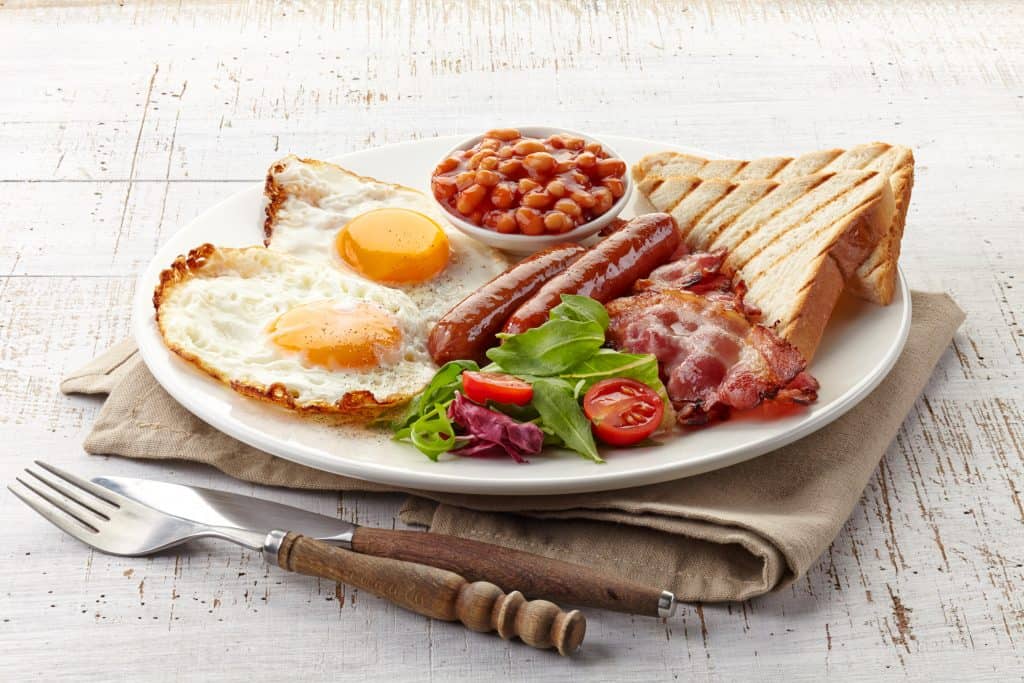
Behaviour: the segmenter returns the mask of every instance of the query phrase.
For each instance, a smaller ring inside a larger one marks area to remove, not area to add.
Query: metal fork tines
[[[27,467],[25,471],[29,478],[16,477],[16,481],[37,496],[27,496],[13,486],[7,486],[11,492],[49,521],[71,535],[87,543],[92,543],[91,536],[100,533],[100,528],[122,506],[113,498],[121,496],[41,461],[34,462],[42,471]],[[42,504],[38,499],[44,501],[50,505]]]
[[[35,461],[36,468],[25,468],[26,477],[16,477],[16,481],[27,491],[8,485],[10,491],[51,523],[75,538],[106,553],[130,556],[146,555],[195,538],[214,537],[232,541],[255,550],[262,549],[266,533],[204,525],[168,515],[136,502],[122,495],[41,461]]]

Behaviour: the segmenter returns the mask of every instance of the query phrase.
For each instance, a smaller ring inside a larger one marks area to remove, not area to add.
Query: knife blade
[[[285,528],[333,545],[350,549],[353,534],[357,526],[344,520],[315,513],[291,506],[239,494],[218,490],[129,477],[112,477],[101,476],[92,478],[92,482],[139,502],[171,515],[205,524],[246,529]]]
[[[102,476],[93,478],[93,482],[138,502],[179,518],[210,525],[243,529],[286,528],[332,545],[360,553],[429,565],[460,574],[470,581],[487,581],[507,590],[519,590],[528,597],[630,613],[666,617],[674,614],[677,602],[673,593],[604,574],[591,568],[506,547],[459,537],[426,532],[370,528],[282,504],[230,492],[135,478]]]

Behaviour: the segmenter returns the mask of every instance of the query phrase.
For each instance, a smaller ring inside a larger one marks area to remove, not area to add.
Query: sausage
[[[628,224],[628,221],[619,217],[615,217],[597,234],[603,238],[609,236],[623,227]]]
[[[682,241],[675,220],[666,213],[652,213],[637,217],[599,243],[558,276],[548,281],[537,293],[514,312],[504,327],[504,332],[515,334],[545,323],[551,309],[558,305],[562,294],[576,294],[589,296],[603,303],[628,293],[636,280],[646,277],[655,268],[668,261]]]
[[[564,243],[536,253],[513,266],[458,303],[441,318],[431,332],[428,342],[428,349],[434,361],[439,364],[458,359],[474,360],[480,363],[486,363],[485,351],[498,343],[496,336],[511,314],[539,290],[547,282],[561,273],[589,249],[577,244]]]

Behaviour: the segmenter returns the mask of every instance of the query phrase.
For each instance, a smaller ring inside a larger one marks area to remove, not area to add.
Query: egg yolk
[[[438,224],[426,215],[409,209],[393,208],[381,208],[359,215],[344,226],[337,234],[335,244],[338,255],[360,274],[376,282],[403,284],[425,282],[439,274],[447,265],[449,256],[449,244],[447,236]]]
[[[401,331],[394,317],[375,305],[360,303],[354,305],[327,300],[301,305],[286,311],[270,324],[267,330],[273,343],[286,350],[301,352],[307,362],[333,370],[364,369],[397,362],[401,348]]]

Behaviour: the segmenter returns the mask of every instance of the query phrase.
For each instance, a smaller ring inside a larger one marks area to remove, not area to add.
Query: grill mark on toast
[[[828,200],[816,205],[807,212],[769,238],[768,241],[747,257],[743,264],[731,264],[737,271],[743,268],[766,249],[792,230],[808,221],[810,217],[816,214],[831,204],[839,200],[868,180],[874,177],[874,172],[858,180],[855,184]],[[819,187],[828,180],[835,177],[837,173],[821,174],[826,179],[814,186],[811,191]],[[793,201],[787,207],[799,200],[805,198],[808,194],[804,194]],[[757,275],[763,274],[764,270],[760,270]],[[744,242],[753,232],[745,237]],[[815,231],[814,236],[820,233]],[[764,221],[761,226],[768,222]],[[834,223],[827,226],[831,227]],[[779,214],[776,212],[773,216]]]
[[[870,270],[865,273],[857,273],[862,279],[866,279],[873,275],[874,273],[887,264],[887,260],[879,260]]]
[[[666,213],[672,214],[679,205],[688,197],[692,194],[694,190],[705,182],[698,179],[698,183],[693,185],[684,193],[679,196],[672,205],[660,210]],[[659,187],[666,181],[671,179],[671,177],[663,178],[659,183]]]
[[[879,149],[878,153],[873,155],[870,159],[865,160],[864,164],[859,168],[866,169],[868,165],[874,162],[881,157],[894,149],[894,146],[887,143],[873,143],[879,145]]]
[[[675,218],[674,213],[679,204],[692,194],[703,182],[694,176],[675,176],[663,177],[655,176],[654,180],[657,184],[657,188],[660,188],[668,182],[672,181],[685,182],[688,186],[680,192],[671,205],[666,204],[661,206],[653,200],[656,189],[648,194],[648,199],[655,209],[671,215]],[[692,227],[692,222],[687,225],[678,225],[681,239],[686,240]]]
[[[804,281],[804,282],[797,291],[795,295],[800,295],[808,289],[813,286],[814,282],[814,278],[812,278]],[[827,258],[832,258],[833,262],[835,260],[830,254],[826,254]],[[820,252],[817,256],[821,256]]]
[[[873,195],[867,197],[853,208],[848,211],[843,217],[844,219],[850,216],[857,216],[867,207],[879,199],[879,197]],[[818,255],[827,254],[832,258],[831,249],[833,243],[829,243],[820,250]],[[849,190],[853,191],[868,181],[873,180],[874,176],[870,176],[866,179]],[[827,225],[816,231],[812,237],[813,238],[820,234],[831,227],[831,225]],[[836,197],[837,200],[842,197]],[[839,271],[842,272],[841,266]],[[837,263],[837,267],[841,264]]]
[[[876,177],[876,173],[872,172],[830,200],[816,207],[785,229],[774,236],[765,244],[747,259],[743,266],[737,266],[737,270],[744,267],[785,235],[791,230],[811,221],[815,215],[819,213]],[[783,261],[790,257],[791,253],[787,252],[775,259],[755,273],[744,274],[745,278],[754,280],[760,277]],[[833,228],[838,220],[821,226],[807,237],[807,241],[812,241],[824,232]],[[871,203],[876,198],[868,198],[841,216],[839,220],[844,220],[849,216],[862,210],[865,205]],[[829,242],[815,257],[819,256],[831,250],[833,243]]]
[[[780,174],[784,172],[785,170],[794,160],[793,158],[787,158],[783,163],[768,179],[773,180],[777,180]]]
[[[887,174],[891,184],[895,185],[899,181],[901,173],[904,173],[909,167],[912,171],[913,164],[912,157],[908,158],[905,149],[898,146],[891,146],[865,164],[865,169],[869,170],[873,170]]]
[[[703,218],[707,214],[724,200],[731,195],[738,186],[736,183],[730,183],[726,191],[722,194],[712,203],[707,206],[699,214],[695,216],[691,222],[691,229],[687,232],[687,236],[691,233],[693,228],[697,226]],[[691,196],[696,189],[706,181],[702,181],[699,185],[694,186],[686,196]]]
[[[787,181],[806,176],[829,171],[824,170],[838,157],[842,154],[844,150],[833,149],[807,153],[793,159],[790,164],[787,164],[785,169],[779,171],[776,177],[781,181]],[[794,168],[792,177],[778,177],[790,168]]]
[[[771,187],[759,198],[745,208],[740,211],[729,220],[722,223],[716,228],[713,235],[705,237],[706,246],[710,250],[724,231],[730,227],[748,211],[759,203],[768,199],[779,186],[778,182]],[[738,183],[733,185],[733,191],[740,185]],[[727,194],[732,194],[732,189],[731,191]],[[772,217],[777,214],[772,213]],[[737,244],[743,243],[741,241]]]
[[[637,187],[649,202],[653,204],[651,197],[663,183],[665,179],[653,174],[645,174],[645,175],[636,180]],[[648,182],[653,184],[646,190],[641,186]]]
[[[690,155],[668,152],[648,156],[658,159],[662,176],[686,175],[692,172],[702,176],[717,175],[734,183],[761,180],[785,183],[796,180],[807,173],[876,172],[887,179],[896,203],[896,210],[878,243],[851,275],[853,291],[863,298],[883,304],[891,300],[894,276],[906,219],[906,206],[913,182],[914,161],[912,151],[904,146],[876,141],[840,149],[827,149],[792,157],[781,156],[739,160],[713,167],[708,166],[711,161]],[[699,241],[701,247],[714,248],[721,246],[743,249],[751,235],[747,228],[751,220],[777,220],[777,211],[767,216],[748,213],[756,206],[742,207],[746,198],[738,196],[735,189],[729,193],[731,200],[727,206],[717,203],[699,216],[701,223],[688,242]],[[764,201],[779,201],[776,187],[766,191],[762,188]],[[774,242],[776,246],[770,255],[759,252],[761,258],[774,258],[780,244]],[[663,195],[670,197],[675,189],[663,188]],[[841,260],[846,263],[840,256],[834,256],[832,261]],[[740,267],[750,268],[749,260]],[[791,233],[781,232],[779,239]]]
[[[754,225],[743,234],[739,239],[729,246],[730,254],[735,253],[739,247],[757,232],[757,228],[769,222],[781,213],[832,177],[835,174],[821,174],[813,176],[818,181],[803,194],[796,196],[787,203],[769,214],[759,225]],[[773,190],[759,200],[752,203],[731,221],[729,227],[741,219],[749,212],[756,208],[764,199],[776,192],[784,183],[778,183]],[[729,264],[736,272],[741,269],[742,265]],[[722,229],[717,236],[722,236]],[[714,246],[712,242],[709,248]]]
[[[717,163],[716,160],[711,160],[700,157],[678,153],[664,153],[658,156],[656,161],[650,164],[644,172],[645,176],[655,175],[667,178],[672,177],[693,176],[700,177],[704,168],[711,164]],[[713,173],[710,177],[715,177]]]
[[[872,148],[872,151],[877,151],[871,156],[863,160],[858,166],[854,166],[831,169],[832,171],[837,172],[845,170],[868,170],[867,167],[877,159],[888,152],[893,147],[885,143],[872,143],[868,145],[860,145],[845,151],[830,162],[825,168],[831,168],[836,161],[844,156],[865,148]]]
[[[711,159],[704,162],[696,175],[703,180],[721,179],[726,180],[732,180],[745,162],[739,160],[727,159]]]
[[[674,217],[675,218],[674,214],[675,210],[697,186],[693,186],[685,193],[680,196],[671,207],[666,208],[662,211]],[[681,225],[679,225],[677,220],[677,226],[684,241],[692,230],[692,224],[685,228]]]
[[[797,324],[801,316],[799,311],[797,314],[789,319],[784,326],[784,328],[779,335],[785,339],[789,336],[793,329]],[[817,282],[816,278],[811,278],[806,280],[796,292],[793,297],[799,297],[814,286]],[[827,248],[823,252],[819,252],[818,256],[824,255],[837,269],[840,269],[840,264],[833,254]]]
[[[842,266],[832,250],[837,240],[833,239],[824,245],[810,261],[812,264],[820,262],[823,257],[829,259],[838,271],[842,272]],[[748,274],[751,280],[756,281],[772,270],[779,267],[786,261],[795,255],[790,252],[786,252],[756,274]],[[873,196],[867,198],[843,216],[843,221],[850,216],[855,216],[877,199]],[[794,293],[794,298],[798,297],[817,284],[817,278],[807,278]],[[824,232],[832,228],[837,223],[831,223],[822,227],[812,235],[808,237],[808,241],[814,240]],[[816,274],[821,269],[812,267],[810,270]],[[799,314],[790,321],[794,323],[799,318]]]

